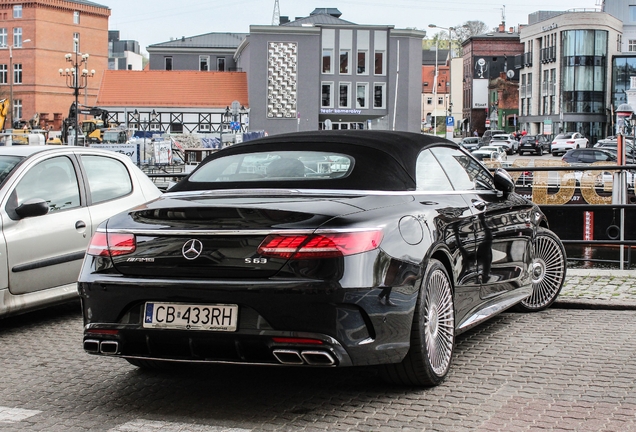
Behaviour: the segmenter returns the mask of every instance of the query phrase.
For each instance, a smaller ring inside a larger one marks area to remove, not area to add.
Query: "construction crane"
[[[273,10],[272,22],[272,26],[276,26],[280,25],[280,15],[279,0],[275,0],[274,11]]]

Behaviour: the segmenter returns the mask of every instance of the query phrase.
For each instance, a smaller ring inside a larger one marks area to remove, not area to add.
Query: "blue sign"
[[[446,126],[454,126],[454,117],[450,116],[447,116],[446,119]]]

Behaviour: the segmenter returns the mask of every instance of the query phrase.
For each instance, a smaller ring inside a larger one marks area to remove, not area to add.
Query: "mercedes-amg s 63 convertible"
[[[510,308],[536,312],[553,304],[565,279],[566,259],[562,242],[548,229],[548,222],[538,207],[515,193],[513,181],[504,170],[491,171],[453,142],[418,134],[382,131],[321,131],[271,136],[225,148],[209,156],[194,171],[158,199],[111,218],[100,226],[89,247],[79,281],[85,327],[83,345],[87,353],[120,357],[141,368],[160,368],[172,362],[193,362],[330,367],[378,365],[384,378],[398,384],[431,386],[441,383],[450,369],[456,335]]]

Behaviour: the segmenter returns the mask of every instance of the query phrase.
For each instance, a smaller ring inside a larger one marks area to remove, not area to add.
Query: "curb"
[[[572,299],[566,297],[562,298],[557,298],[550,308],[563,309],[595,310],[636,310],[636,300],[630,300],[612,301],[589,299]]]
[[[584,277],[632,277],[636,278],[636,270],[627,270],[605,269],[566,269],[566,279],[571,276]]]

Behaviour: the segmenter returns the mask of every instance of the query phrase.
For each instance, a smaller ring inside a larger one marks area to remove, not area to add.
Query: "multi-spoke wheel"
[[[432,386],[441,383],[448,373],[453,355],[455,338],[455,327],[453,293],[451,281],[445,268],[438,260],[431,259],[429,263],[422,287],[417,302],[411,334],[410,349],[407,355],[401,363],[384,366],[383,377],[388,381],[399,384]]]
[[[533,290],[531,295],[519,304],[520,309],[526,311],[539,311],[548,308],[556,299],[560,292],[564,282],[566,273],[566,253],[563,245],[557,236],[549,230],[543,228],[539,228],[534,243],[534,256],[530,270],[532,278]]]

